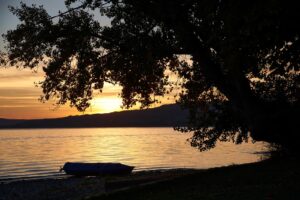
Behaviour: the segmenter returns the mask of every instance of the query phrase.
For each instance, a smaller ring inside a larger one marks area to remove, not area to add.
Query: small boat
[[[64,164],[64,165],[61,169],[61,171],[65,171],[66,174],[78,176],[95,176],[114,175],[123,175],[130,174],[134,168],[133,166],[130,166],[119,163],[82,163],[68,162]]]

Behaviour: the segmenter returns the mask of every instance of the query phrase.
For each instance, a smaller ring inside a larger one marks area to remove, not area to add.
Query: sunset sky
[[[91,103],[91,107],[84,113],[78,112],[75,108],[71,108],[67,105],[58,107],[53,102],[41,103],[38,99],[42,93],[40,88],[35,87],[35,82],[43,81],[43,74],[41,69],[37,69],[37,73],[27,69],[17,69],[13,67],[6,68],[3,66],[0,67],[0,118],[32,119],[33,118],[46,118],[61,117],[71,115],[114,112],[122,109],[120,108],[122,101],[118,96],[121,88],[117,86],[106,84],[102,94],[97,94]],[[17,6],[19,5],[20,1],[16,0],[0,0],[0,34],[6,33],[7,30],[14,29],[19,22],[17,18],[9,12],[8,5]],[[58,10],[65,11],[64,0],[24,0],[23,2],[29,5],[33,4],[42,5],[46,8],[50,15],[57,15]],[[174,98],[169,99],[165,98],[161,100],[163,104],[168,103],[174,103]],[[1,35],[0,40],[0,50],[5,52],[4,48],[5,44]],[[100,20],[102,24],[109,24],[108,20],[96,15],[96,17]]]

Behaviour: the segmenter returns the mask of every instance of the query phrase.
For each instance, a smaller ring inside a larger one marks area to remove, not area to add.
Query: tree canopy
[[[102,91],[104,82],[121,85],[123,104],[128,107],[140,102],[143,108],[155,102],[155,97],[169,93],[173,86],[165,72],[169,69],[180,77],[180,102],[191,110],[191,126],[177,128],[182,131],[193,131],[192,145],[197,146],[201,151],[214,147],[217,141],[233,141],[237,143],[248,140],[249,136],[258,141],[262,140],[290,147],[299,144],[299,109],[300,84],[299,59],[300,7],[296,1],[288,0],[243,1],[237,0],[172,0],[168,1],[152,0],[66,0],[68,11],[51,17],[42,6],[28,6],[22,3],[19,8],[9,8],[22,22],[13,30],[8,31],[4,36],[7,42],[7,59],[2,59],[3,63],[31,68],[43,63],[45,75],[45,79],[41,84],[44,93],[43,100],[56,98],[59,104],[69,103],[81,111],[87,108],[95,90]],[[91,9],[111,19],[111,25],[104,26],[90,13]],[[181,59],[181,55],[190,55],[191,63]]]

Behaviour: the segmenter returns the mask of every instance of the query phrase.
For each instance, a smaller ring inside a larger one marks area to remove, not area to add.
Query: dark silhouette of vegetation
[[[299,31],[300,7],[296,1],[288,0],[243,1],[237,0],[176,0],[164,1],[154,0],[148,1],[138,0],[67,0],[66,4],[69,10],[56,16],[50,16],[43,7],[29,6],[21,3],[20,8],[9,8],[22,21],[15,30],[8,31],[4,36],[7,41],[8,60],[2,58],[2,62],[32,68],[43,62],[43,69],[46,75],[41,85],[44,94],[42,100],[56,98],[58,104],[64,104],[68,101],[80,111],[87,108],[95,90],[102,91],[104,82],[121,85],[123,88],[121,94],[124,106],[129,107],[137,103],[145,108],[156,101],[154,97],[166,94],[176,86],[181,88],[179,102],[191,109],[191,126],[178,129],[182,131],[194,131],[194,136],[190,141],[201,150],[206,150],[215,146],[216,141],[232,141],[238,143],[248,140],[249,136],[258,141],[266,141],[282,145],[289,148],[296,147],[299,142],[299,98],[300,94],[299,77]],[[111,26],[102,26],[88,11],[93,10],[111,19]],[[166,74],[167,69],[180,76],[180,84],[174,86]],[[190,55],[191,62],[181,59],[181,55]],[[75,8],[73,3],[77,3]]]
[[[200,171],[184,176],[154,183],[130,188],[131,189],[123,190],[102,195],[95,197],[88,198],[88,200],[118,200],[122,199],[141,200],[150,200],[154,199],[159,200],[193,200],[197,199],[206,200],[251,200],[255,199],[260,200],[270,199],[274,200],[291,199],[299,199],[299,180],[300,176],[299,171],[299,164],[298,160],[292,159],[276,159],[255,163],[240,165],[235,165],[226,167],[216,168]],[[109,189],[110,185],[109,183],[105,186]]]

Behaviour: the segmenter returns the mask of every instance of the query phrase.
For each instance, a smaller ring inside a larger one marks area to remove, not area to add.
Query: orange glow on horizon
[[[41,88],[35,87],[35,83],[44,80],[44,75],[40,70],[35,73],[28,69],[17,69],[13,67],[7,68],[0,68],[0,118],[17,119],[27,119],[50,118],[55,118],[73,115],[104,113],[119,111],[124,110],[121,108],[122,100],[118,95],[121,91],[121,87],[117,85],[105,84],[103,89],[103,93],[99,93],[95,92],[95,97],[91,101],[91,106],[84,112],[79,112],[73,107],[69,107],[69,105],[56,106],[54,100],[44,103],[42,103],[38,100],[42,92]],[[156,107],[165,104],[175,103],[175,99],[170,95],[166,97],[156,97],[162,102],[151,106],[152,107]],[[139,109],[138,105],[130,109]]]

